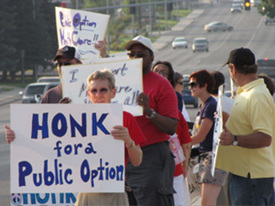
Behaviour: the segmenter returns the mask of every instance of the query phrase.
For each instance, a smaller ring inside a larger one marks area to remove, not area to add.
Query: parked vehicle
[[[271,24],[275,23],[275,17],[271,18],[267,16],[265,16],[265,25]]]
[[[258,74],[262,73],[268,75],[273,81],[275,85],[275,59],[271,59],[265,58],[263,59],[257,59],[258,68],[257,72]]]
[[[184,37],[177,37],[173,40],[172,45],[173,49],[180,48],[188,48],[188,42],[186,38]]]
[[[242,0],[233,0],[232,6],[235,6],[236,5],[241,7],[241,9],[244,9],[244,1]]]
[[[231,90],[225,90],[224,93],[224,95],[228,97],[229,99],[232,95],[232,94]]]
[[[240,5],[232,5],[231,10],[230,9],[231,13],[241,13],[242,11],[242,9]]]
[[[32,83],[26,86],[25,90],[24,90],[22,98],[22,103],[40,103],[45,93],[50,89],[58,85],[59,85],[59,83],[55,83],[44,82],[40,83]]]
[[[250,3],[251,1],[251,6],[256,7],[260,4],[261,4],[261,0],[251,0]]]
[[[209,32],[226,31],[231,31],[233,30],[233,26],[223,22],[217,21],[213,21],[215,22],[210,22],[210,23],[205,25],[204,30]]]
[[[60,83],[60,79],[59,76],[41,76],[43,77],[39,77],[37,80],[37,82],[41,82],[39,83],[46,82],[55,82]]]
[[[193,40],[192,49],[193,52],[200,51],[204,51],[208,52],[209,51],[208,40],[206,38],[200,37],[201,38],[196,38]]]

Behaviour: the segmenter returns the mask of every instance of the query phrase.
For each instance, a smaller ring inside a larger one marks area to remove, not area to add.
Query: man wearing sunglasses
[[[58,71],[59,76],[61,79],[61,67],[64,66],[79,64],[82,64],[81,57],[81,56],[77,49],[73,47],[69,46],[64,46],[58,50],[54,59],[55,62],[56,60],[56,64]],[[47,91],[44,96],[41,103],[58,103],[62,98],[62,86],[61,84]],[[100,56],[103,57],[108,57],[108,56],[106,52],[106,45],[105,41],[99,41],[95,44],[95,48],[100,51]]]
[[[175,133],[177,128],[178,114],[177,98],[173,88],[169,82],[164,78],[151,70],[152,63],[154,59],[153,48],[150,39],[141,36],[137,36],[132,40],[127,43],[125,47],[128,51],[128,55],[129,59],[142,58],[143,60],[142,70],[143,74],[143,88],[144,92],[137,97],[137,104],[143,108],[143,115],[136,117],[136,119],[147,141],[141,144],[141,147],[143,151],[143,160],[140,166],[136,167],[128,161],[126,172],[126,183],[131,187],[133,192],[130,201],[130,205],[134,204],[146,206],[158,205],[159,206],[164,206],[174,205],[173,192],[173,179],[175,164],[171,150],[170,150],[168,141],[171,135]]]
[[[237,94],[224,131],[220,134],[220,144],[223,145],[217,156],[217,167],[229,172],[229,188],[232,205],[274,205],[274,193],[273,180],[275,173],[274,144],[271,143],[274,141],[274,102],[263,80],[258,78],[257,73],[257,66],[254,53],[249,48],[239,48],[231,51],[227,61],[224,65],[228,65],[230,75],[235,85],[238,86]]]
[[[78,64],[82,64],[81,59],[80,53],[78,52],[76,48],[68,46],[64,46],[63,48],[58,49],[58,50],[54,59],[57,63],[56,63],[59,76],[61,79],[61,67],[64,66]],[[41,103],[58,103],[62,98],[62,86],[61,84],[47,91],[44,96]]]

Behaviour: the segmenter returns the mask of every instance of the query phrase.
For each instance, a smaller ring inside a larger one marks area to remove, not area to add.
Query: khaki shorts
[[[207,183],[215,185],[219,185],[223,186],[225,183],[227,175],[227,172],[216,168],[214,174],[214,178],[211,173],[212,157],[212,152],[206,152],[200,154],[200,162],[198,176],[198,182],[201,183]]]
[[[75,206],[119,206],[129,206],[129,203],[128,198],[126,192],[122,193],[78,193],[77,200],[75,204]]]

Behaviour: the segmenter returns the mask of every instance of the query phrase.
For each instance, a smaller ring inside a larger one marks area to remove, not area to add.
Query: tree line
[[[9,75],[14,81],[16,72],[22,69],[33,69],[36,65],[47,64],[47,59],[52,59],[57,49],[57,39],[55,21],[55,6],[59,6],[59,3],[51,3],[46,0],[26,0],[22,1],[12,0],[1,0],[0,19],[0,48],[1,52],[0,71],[2,71],[2,81],[6,81]]]

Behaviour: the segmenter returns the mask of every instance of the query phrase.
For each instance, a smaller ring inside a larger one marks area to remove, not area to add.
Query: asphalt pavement
[[[155,51],[158,51],[164,49],[166,46],[171,45],[171,44],[173,40],[176,36],[171,34],[174,33],[170,31],[183,31],[188,28],[189,25],[205,11],[201,9],[197,9],[199,10],[193,10],[189,15],[185,17],[180,19],[180,20],[175,26],[171,28],[171,30],[159,32],[153,33],[160,35],[160,39],[159,37],[153,44],[153,47]]]
[[[13,87],[11,86],[7,87],[3,86],[0,86],[0,106],[7,104],[10,104],[21,99],[22,97],[19,93],[19,92],[24,90],[24,88]]]

